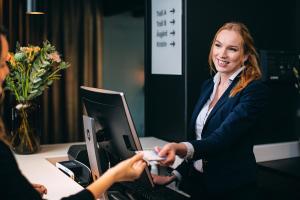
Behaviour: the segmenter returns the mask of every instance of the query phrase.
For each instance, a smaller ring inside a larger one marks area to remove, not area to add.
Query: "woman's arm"
[[[254,129],[258,121],[261,117],[268,100],[268,89],[265,85],[258,81],[255,81],[247,86],[242,92],[239,102],[231,112],[227,116],[221,124],[212,132],[205,138],[202,138],[202,140],[198,140],[190,141],[194,148],[193,160],[201,159],[203,157],[218,153],[223,151],[246,136],[251,133],[250,131]],[[213,120],[211,123],[215,123]]]
[[[127,181],[131,181],[137,179],[141,174],[146,166],[146,163],[142,160],[143,158],[143,154],[142,153],[136,155],[131,158],[126,160],[111,168],[98,179],[93,183],[87,187],[87,191],[88,190],[92,193],[95,198],[97,198],[107,190],[110,186],[116,182]]]

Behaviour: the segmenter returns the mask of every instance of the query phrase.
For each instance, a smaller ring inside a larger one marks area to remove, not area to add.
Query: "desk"
[[[58,161],[68,160],[67,151],[70,146],[74,144],[83,144],[81,143],[69,143],[65,144],[41,145],[41,151],[35,154],[29,155],[15,155],[18,164],[20,169],[25,176],[30,182],[43,184],[47,187],[48,191],[46,198],[50,200],[56,200],[61,198],[78,192],[83,189],[82,187],[58,169],[55,167],[54,163]],[[140,138],[143,149],[151,149],[155,146],[162,146],[167,143],[162,140],[152,137]],[[180,164],[180,159],[178,158],[173,166],[175,167]]]
[[[41,145],[41,151],[35,154],[31,155],[16,155],[16,159],[23,174],[28,178],[30,182],[44,184],[48,189],[48,193],[47,198],[51,200],[61,199],[59,198],[66,196],[76,193],[83,189],[81,186],[72,180],[58,169],[52,164],[58,161],[67,160],[67,151],[70,146],[74,144],[84,144],[82,143],[69,143],[67,144]],[[261,145],[255,146],[254,151],[258,162],[266,161],[299,156],[300,154],[299,142],[292,142],[290,143],[286,143],[266,145]],[[167,143],[162,140],[152,137],[140,138],[143,149],[151,149],[155,146],[162,146]],[[171,167],[175,167],[180,164],[182,160],[177,158],[173,166]],[[269,178],[263,179],[268,180]]]
[[[67,160],[67,151],[70,146],[77,143],[69,143],[69,144],[41,145],[41,151],[35,154],[29,155],[16,155],[16,159],[20,169],[25,176],[30,182],[35,183],[39,183],[44,185],[48,188],[48,193],[45,197],[50,200],[56,200],[62,197],[71,195],[78,192],[83,189],[81,186],[71,179],[52,164],[49,160]]]
[[[269,170],[275,173],[277,173],[281,175],[293,178],[298,180],[300,185],[300,157],[295,157],[293,158],[289,158],[277,160],[261,162],[258,163],[258,166],[264,169]]]
[[[300,157],[296,157],[294,158],[289,158],[277,160],[261,162],[258,163],[258,181],[259,187],[263,197],[266,199],[280,200],[285,199],[294,200],[299,200],[300,198],[299,187],[300,189]]]

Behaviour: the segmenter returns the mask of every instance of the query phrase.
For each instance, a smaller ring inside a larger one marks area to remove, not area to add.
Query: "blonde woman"
[[[261,115],[267,102],[267,88],[261,81],[261,71],[258,62],[258,56],[254,46],[253,40],[248,29],[243,23],[231,22],[223,25],[217,32],[212,42],[208,61],[211,69],[215,73],[214,77],[204,82],[200,93],[200,97],[193,112],[189,129],[190,135],[194,135],[194,140],[181,143],[168,143],[162,149],[156,148],[161,156],[166,156],[167,158],[162,164],[169,165],[173,163],[175,159],[175,154],[187,160],[174,171],[172,176],[154,176],[154,181],[158,184],[165,184],[179,178],[181,188],[192,195],[192,199],[256,199],[256,163],[253,151],[253,142],[254,136],[257,131],[256,122],[261,119]]]

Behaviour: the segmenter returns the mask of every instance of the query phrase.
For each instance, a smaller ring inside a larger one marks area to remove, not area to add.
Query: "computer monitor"
[[[85,110],[86,116],[84,116],[84,125],[87,148],[89,158],[93,177],[96,178],[106,171],[110,167],[115,165],[121,161],[133,156],[137,150],[142,150],[142,147],[129,111],[124,94],[120,92],[111,91],[107,90],[81,86],[80,91],[82,100]],[[154,185],[149,169],[146,167],[140,178],[137,181],[144,187],[152,188]]]

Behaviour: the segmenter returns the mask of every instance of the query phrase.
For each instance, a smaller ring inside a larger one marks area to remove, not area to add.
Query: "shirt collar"
[[[240,73],[245,67],[246,66],[243,66],[241,67],[234,72],[229,78],[229,83],[231,83]],[[217,72],[214,77],[213,80],[216,85],[216,83],[218,84],[220,80],[220,74],[221,73]]]

